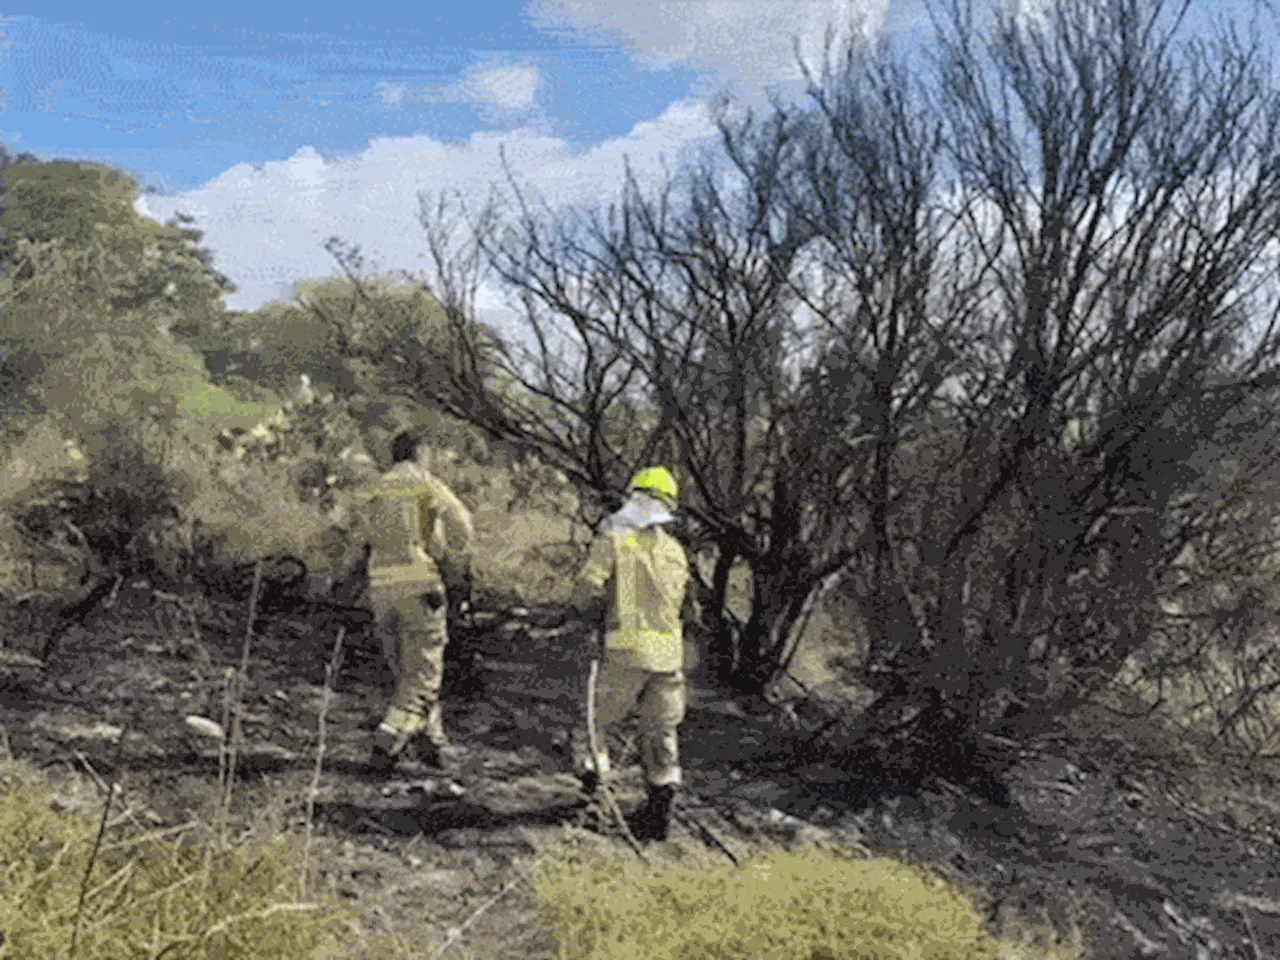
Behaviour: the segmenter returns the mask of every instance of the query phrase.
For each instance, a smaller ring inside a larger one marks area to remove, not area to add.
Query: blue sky
[[[249,308],[287,293],[292,283],[333,269],[322,242],[335,233],[360,243],[378,266],[414,270],[420,265],[421,235],[415,218],[418,192],[454,188],[477,194],[502,174],[499,151],[504,149],[517,171],[549,198],[570,202],[602,199],[617,186],[625,157],[643,174],[688,145],[703,142],[711,133],[706,98],[722,87],[757,103],[768,88],[795,89],[794,36],[813,53],[827,24],[861,12],[875,24],[900,31],[920,15],[916,0],[479,0],[468,3],[369,4],[227,0],[214,5],[16,0],[2,12],[0,141],[13,150],[103,161],[128,169],[152,192],[143,210],[164,219],[180,209],[195,216],[219,265],[241,288],[228,305]],[[1258,0],[1229,0],[1218,11],[1245,11]]]
[[[216,17],[172,12],[181,5],[72,3],[43,0],[30,4],[37,17],[6,7],[5,39],[9,45],[0,77],[8,99],[1,129],[8,145],[44,155],[94,156],[132,169],[163,190],[189,190],[239,162],[259,163],[280,159],[307,145],[328,156],[356,153],[375,137],[424,134],[451,141],[514,118],[494,114],[515,114],[575,143],[590,143],[621,135],[689,92],[698,79],[694,70],[646,71],[621,47],[536,28],[525,14],[526,0],[487,0],[475,3],[380,4],[367,15],[354,17],[352,4],[218,3]],[[505,68],[516,73],[506,101],[471,99],[449,87],[468,72]],[[525,111],[520,77],[533,77],[537,70],[536,106]]]

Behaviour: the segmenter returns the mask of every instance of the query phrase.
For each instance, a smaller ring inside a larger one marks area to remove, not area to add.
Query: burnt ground
[[[1271,783],[1187,758],[1149,723],[1098,712],[1081,718],[1050,752],[1026,759],[1012,777],[1013,806],[999,809],[956,785],[910,792],[817,764],[797,769],[787,761],[801,732],[784,729],[775,715],[753,716],[698,688],[681,735],[691,799],[668,852],[712,840],[692,825],[700,821],[737,856],[757,842],[814,838],[930,864],[990,896],[993,919],[1011,913],[1081,927],[1092,956],[1259,959],[1280,956],[1280,794]],[[477,632],[484,689],[446,703],[446,727],[463,752],[455,792],[439,781],[371,777],[365,768],[369,735],[385,704],[389,681],[366,636],[350,635],[327,717],[324,775],[315,807],[315,858],[329,887],[367,907],[367,923],[439,945],[449,929],[471,920],[456,942],[472,956],[551,956],[551,946],[522,887],[476,916],[541,838],[579,820],[583,809],[569,771],[567,733],[580,701],[584,636],[549,610],[489,615]],[[194,618],[136,585],[67,633],[48,652],[46,670],[0,678],[0,718],[14,756],[44,766],[73,768],[122,783],[128,803],[159,827],[209,815],[218,793],[218,748],[182,722],[190,714],[222,719],[224,674],[240,659],[246,609],[197,604]],[[251,653],[235,810],[240,822],[269,830],[302,825],[314,766],[320,704],[336,623],[274,615],[258,621]],[[622,806],[637,804],[641,787],[634,776],[622,783]],[[32,650],[33,638],[9,634],[3,646]]]

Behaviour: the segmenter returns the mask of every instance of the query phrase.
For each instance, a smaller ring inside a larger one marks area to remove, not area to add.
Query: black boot
[[[434,740],[423,733],[411,740],[405,752],[413,763],[430,771],[449,776],[455,775],[459,759],[457,750],[449,740]]]
[[[649,842],[666,840],[668,836],[676,788],[672,785],[649,787],[647,799],[644,805],[635,813],[631,827],[633,834],[638,841]]]
[[[463,700],[473,700],[484,695],[485,690],[484,679],[477,654],[470,653],[449,659],[446,647],[442,694],[450,699]]]
[[[395,768],[399,759],[394,736],[379,728],[374,735],[368,767],[374,775],[389,775]]]

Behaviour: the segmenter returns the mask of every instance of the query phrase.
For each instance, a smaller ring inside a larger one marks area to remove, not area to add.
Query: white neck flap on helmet
[[[639,529],[672,522],[675,518],[669,508],[659,500],[641,491],[632,491],[627,502],[609,518],[613,529],[620,532],[631,529]]]

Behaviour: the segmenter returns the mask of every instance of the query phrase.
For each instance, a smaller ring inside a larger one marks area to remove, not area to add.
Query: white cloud
[[[310,146],[289,158],[257,167],[242,163],[194,190],[174,196],[142,196],[137,203],[141,213],[164,220],[183,210],[193,217],[216,264],[240,289],[228,299],[228,307],[251,310],[270,299],[286,296],[295,282],[332,274],[336,266],[322,245],[332,235],[361,246],[368,262],[378,269],[419,271],[424,267],[422,234],[418,219],[418,193],[454,188],[479,201],[503,176],[501,149],[518,180],[555,205],[594,202],[608,197],[621,183],[626,158],[641,179],[658,174],[664,160],[673,161],[682,149],[714,135],[714,126],[707,105],[697,101],[674,103],[659,118],[637,125],[629,134],[577,152],[566,142],[526,128],[502,133],[480,132],[464,143],[450,144],[426,136],[376,139],[360,155],[327,160]]]
[[[531,0],[526,12],[535,26],[551,31],[572,33],[615,42],[631,49],[642,64],[658,71],[682,64],[709,71],[748,97],[766,87],[793,85],[802,77],[795,59],[795,40],[800,40],[802,56],[811,64],[821,56],[823,39],[829,25],[842,32],[861,19],[868,30],[883,22],[889,0],[681,0],[675,3],[658,0]]]
[[[409,94],[409,89],[407,85],[402,83],[392,83],[382,82],[377,85],[377,94],[380,101],[389,106],[401,106]]]
[[[530,110],[535,104],[542,76],[538,68],[532,65],[511,65],[491,68],[483,68],[472,71],[462,83],[462,89],[468,92],[475,101],[492,105],[509,112],[524,112]]]
[[[376,97],[383,105],[395,109],[413,103],[467,103],[479,106],[488,121],[520,118],[536,108],[538,95],[543,83],[543,74],[537,66],[532,64],[485,63],[471,67],[458,79],[450,83],[413,86],[403,83],[383,82],[377,85]]]

